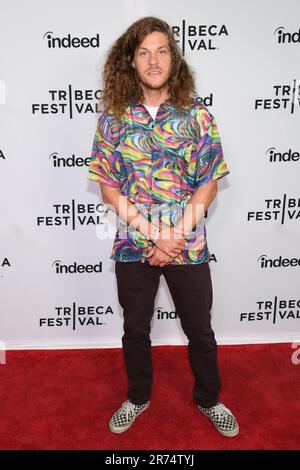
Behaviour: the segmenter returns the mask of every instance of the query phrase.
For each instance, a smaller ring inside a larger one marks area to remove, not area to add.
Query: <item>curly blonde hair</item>
[[[118,120],[129,104],[131,96],[135,101],[139,98],[143,98],[143,92],[136,72],[132,64],[136,48],[139,46],[146,36],[155,31],[162,32],[167,36],[171,53],[171,73],[168,82],[168,89],[169,99],[176,108],[181,109],[185,109],[192,105],[193,101],[193,97],[196,93],[194,79],[192,73],[183,57],[173,36],[170,26],[164,21],[156,17],[145,17],[140,19],[131,25],[124,34],[117,39],[108,52],[107,57],[102,76],[103,78],[104,87],[100,101],[100,106],[109,109]]]

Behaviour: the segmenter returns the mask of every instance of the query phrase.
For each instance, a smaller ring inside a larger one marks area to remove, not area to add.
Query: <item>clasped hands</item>
[[[184,236],[183,230],[176,227],[164,226],[161,231],[159,237],[154,245],[147,254],[146,256],[149,260],[150,265],[158,266],[162,267],[172,262],[174,258],[176,258],[186,246],[186,242]]]

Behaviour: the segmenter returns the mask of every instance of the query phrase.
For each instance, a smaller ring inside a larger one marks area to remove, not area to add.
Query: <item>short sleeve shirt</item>
[[[210,113],[206,107],[195,98],[192,106],[185,110],[177,110],[168,98],[159,107],[154,121],[146,108],[140,100],[135,101],[131,100],[119,122],[108,109],[100,115],[97,124],[87,178],[118,189],[149,221],[156,225],[166,224],[174,227],[182,216],[185,207],[196,189],[212,180],[218,180],[229,173],[223,154],[219,133],[215,117]],[[110,258],[117,261],[128,262],[138,261],[147,262],[146,255],[151,246],[147,239],[139,232],[119,218],[119,225],[116,233]],[[186,248],[169,264],[198,264],[209,261],[209,254],[206,237],[205,221],[203,216],[186,238]]]

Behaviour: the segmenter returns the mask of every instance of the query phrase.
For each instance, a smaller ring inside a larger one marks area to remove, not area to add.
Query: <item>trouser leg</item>
[[[154,303],[159,284],[160,273],[160,268],[156,266],[152,266],[147,263],[133,262],[115,262],[115,270],[117,282],[119,302],[123,309],[124,325],[124,334],[122,338],[123,353],[128,380],[128,389],[127,396],[134,404],[140,404],[150,400],[153,376],[151,350],[150,329],[150,324],[154,311]]]
[[[191,265],[165,266],[162,271],[168,285],[174,304],[177,313],[180,319],[182,328],[188,339],[188,349],[190,364],[194,375],[195,381],[193,392],[194,401],[202,406],[207,407],[214,406],[218,401],[218,392],[221,386],[221,382],[217,357],[217,346],[213,330],[211,324],[212,289],[210,270],[208,263]]]

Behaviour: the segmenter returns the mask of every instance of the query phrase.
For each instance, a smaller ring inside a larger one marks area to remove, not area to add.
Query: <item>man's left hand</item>
[[[162,267],[171,263],[175,258],[172,257],[168,255],[157,247],[153,246],[147,254],[146,257],[149,258],[149,264],[151,265],[158,266]]]

